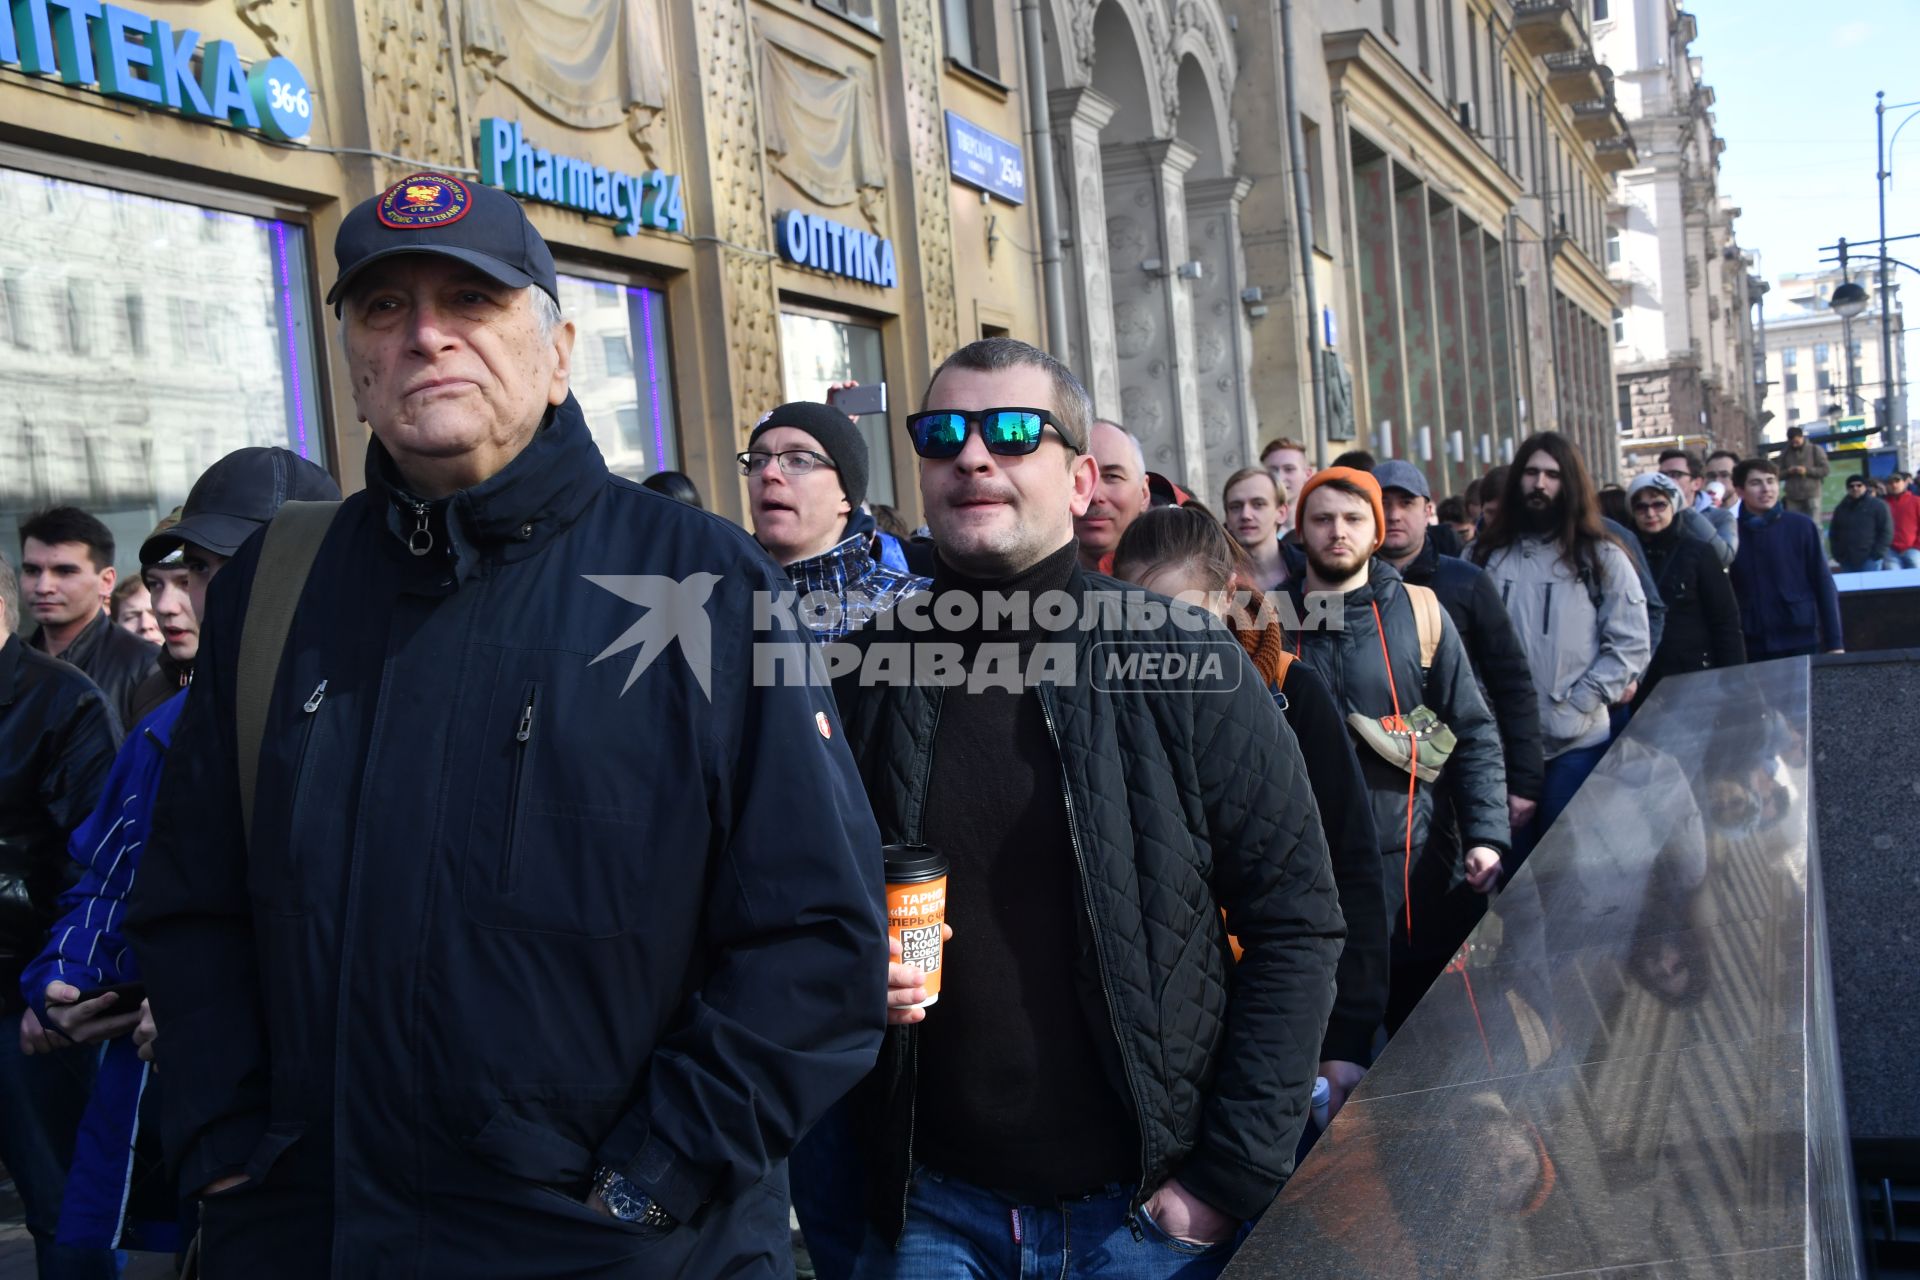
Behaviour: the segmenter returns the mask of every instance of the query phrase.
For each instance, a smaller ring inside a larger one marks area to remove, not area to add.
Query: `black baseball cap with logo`
[[[434,254],[459,260],[509,288],[537,286],[558,302],[557,274],[549,247],[525,215],[521,203],[503,191],[436,172],[420,172],[407,177],[355,207],[342,222],[334,244],[338,276],[325,301],[338,312],[343,294],[367,267],[383,259],[409,254]]]
[[[194,482],[176,524],[148,538],[140,547],[140,562],[148,566],[159,565],[183,545],[189,543],[230,558],[255,531],[270,521],[286,501],[338,501],[342,494],[330,475],[320,467],[284,448],[255,446],[238,449],[217,460]]]

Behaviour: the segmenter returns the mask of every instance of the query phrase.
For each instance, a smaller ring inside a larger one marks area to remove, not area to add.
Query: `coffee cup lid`
[[[947,874],[949,864],[946,856],[927,846],[917,845],[888,845],[883,850],[885,879],[891,883],[911,883],[935,879]]]

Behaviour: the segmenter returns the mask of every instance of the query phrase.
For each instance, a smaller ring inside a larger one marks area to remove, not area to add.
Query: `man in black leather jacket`
[[[115,540],[100,520],[79,508],[64,506],[41,511],[22,523],[23,552],[21,577],[27,608],[40,625],[29,642],[35,649],[78,667],[105,694],[121,726],[130,728],[138,718],[134,713],[136,688],[157,669],[160,647],[114,625],[104,601],[114,587]]]
[[[97,804],[118,746],[121,726],[97,687],[74,667],[35,651],[17,637],[21,596],[12,568],[0,558],[0,1159],[16,1183],[43,1268],[65,1267],[61,1275],[110,1277],[115,1274],[111,1251],[66,1248],[54,1242],[66,1172],[72,1156],[75,1131],[90,1091],[95,1058],[78,1052],[28,1056],[27,1048],[54,1047],[19,997],[19,972],[40,952],[60,895],[80,871],[67,855],[67,838]]]

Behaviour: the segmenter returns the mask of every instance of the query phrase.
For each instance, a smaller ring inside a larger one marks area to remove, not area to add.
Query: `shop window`
[[[585,357],[577,361],[571,386],[597,443],[612,472],[633,479],[680,467],[665,294],[656,288],[587,278],[563,273],[559,277],[561,311],[577,326],[576,351]]]
[[[790,400],[826,401],[829,386],[849,380],[864,384],[886,381],[881,330],[876,326],[833,314],[787,307],[781,313],[781,336],[785,365],[785,395]],[[868,503],[893,505],[894,495],[891,440],[888,425],[891,415],[873,414],[855,420],[869,447]]]
[[[837,14],[871,30],[877,30],[877,22],[875,12],[875,0],[814,0],[818,7]]]
[[[8,340],[0,344],[0,526],[12,531],[31,510],[68,503],[92,512],[116,534],[121,571],[133,570],[138,548],[160,515],[183,501],[193,481],[217,459],[242,446],[279,445],[325,465],[325,428],[313,320],[315,305],[307,230],[299,225],[0,166],[0,206],[7,211],[0,243],[0,289]]]
[[[993,0],[943,0],[943,14],[948,56],[968,68],[991,78],[998,78],[997,36]]]

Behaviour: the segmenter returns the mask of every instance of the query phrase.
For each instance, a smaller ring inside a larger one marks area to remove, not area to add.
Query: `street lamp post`
[[[1843,238],[1838,241],[1839,263],[1843,276],[1843,284],[1835,289],[1829,300],[1830,309],[1841,317],[1843,326],[1843,349],[1847,378],[1847,413],[1857,415],[1861,410],[1857,386],[1857,369],[1853,360],[1851,326],[1853,320],[1865,311],[1869,300],[1865,288],[1851,281],[1847,240]],[[1886,312],[1884,290],[1882,296],[1882,312]],[[1882,419],[1883,430],[1887,420]]]
[[[1885,117],[1886,111],[1920,107],[1920,101],[1887,105],[1884,90],[1876,93],[1877,181],[1880,262],[1878,279],[1881,304],[1882,361],[1884,398],[1881,422],[1884,442],[1890,442],[1896,422],[1904,426],[1904,415],[1901,411],[1903,395],[1903,370],[1892,343],[1891,308],[1889,304],[1889,261],[1887,257],[1886,196],[1887,182],[1891,175],[1889,153],[1900,132],[1920,111],[1908,115],[1896,128],[1892,144],[1886,140]]]

